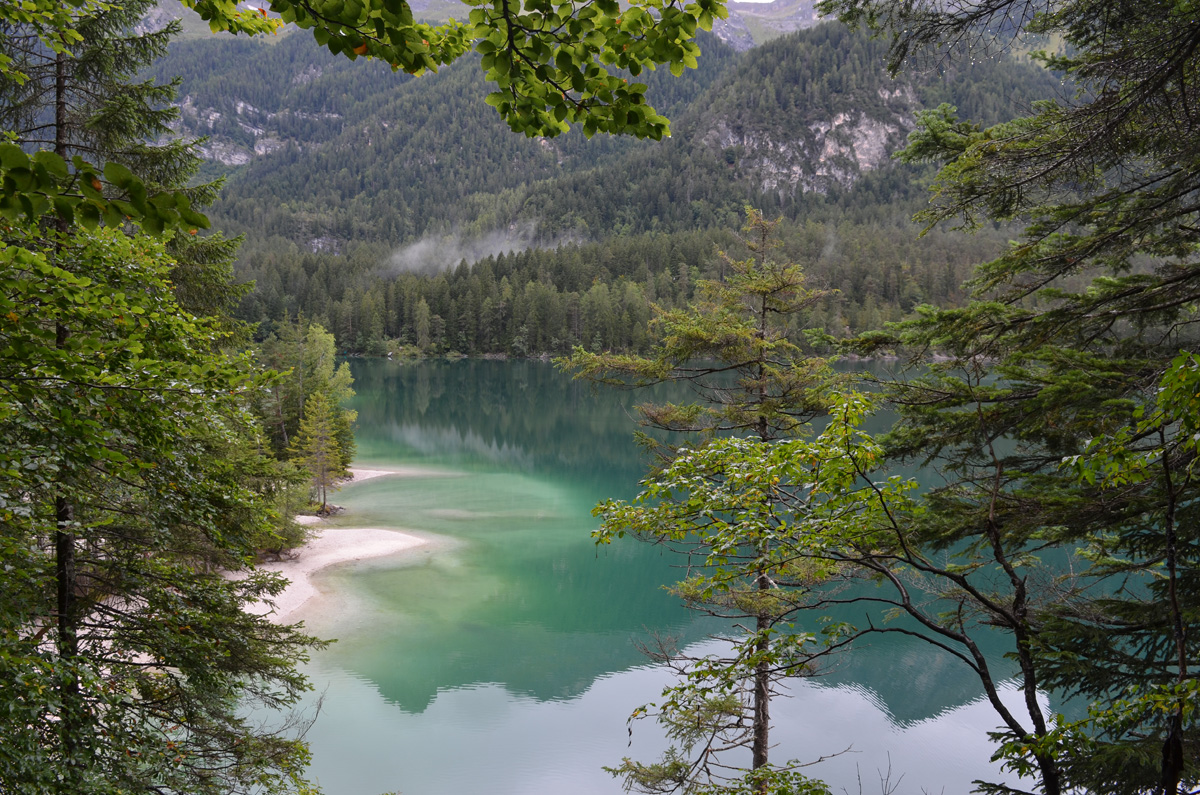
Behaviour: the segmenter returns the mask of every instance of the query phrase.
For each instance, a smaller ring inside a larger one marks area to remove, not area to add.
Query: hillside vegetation
[[[673,121],[673,136],[661,143],[572,133],[552,140],[513,136],[482,100],[486,91],[478,65],[469,60],[418,79],[396,74],[380,63],[338,59],[319,49],[308,37],[287,36],[272,43],[223,37],[178,41],[154,70],[161,79],[180,74],[181,130],[202,137],[211,170],[228,174],[228,183],[213,213],[220,227],[246,236],[238,273],[258,286],[241,306],[244,319],[271,324],[302,313],[333,330],[342,350],[379,353],[400,343],[426,351],[524,355],[566,351],[573,345],[637,350],[646,344],[649,302],[684,305],[695,279],[713,274],[719,249],[732,247],[747,203],[788,219],[781,231],[786,253],[839,294],[805,323],[840,336],[901,317],[920,302],[955,303],[970,265],[995,253],[1008,235],[993,227],[972,238],[936,234],[920,241],[909,217],[923,205],[928,172],[890,159],[912,129],[915,111],[949,101],[983,125],[1020,113],[1033,99],[1058,90],[1045,73],[1017,61],[991,61],[894,80],[884,70],[884,45],[829,22],[739,54],[713,36],[703,38],[701,66],[676,80],[663,71],[638,77]]]

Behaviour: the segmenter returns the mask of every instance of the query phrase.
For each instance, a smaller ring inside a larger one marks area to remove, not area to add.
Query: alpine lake
[[[685,388],[632,392],[592,388],[539,361],[428,361],[351,360],[356,392],[358,466],[407,472],[348,484],[331,499],[346,510],[328,522],[330,534],[338,527],[394,527],[432,542],[402,556],[327,569],[315,578],[322,595],[299,614],[313,634],[338,640],[305,666],[315,688],[305,708],[316,717],[307,735],[313,754],[310,776],[327,795],[484,795],[618,795],[623,785],[602,768],[626,757],[651,762],[668,744],[652,720],[628,721],[635,708],[655,700],[674,677],[648,660],[638,646],[667,635],[692,653],[718,647],[725,625],[687,610],[662,587],[682,576],[678,557],[659,547],[627,539],[598,549],[590,535],[599,525],[591,510],[603,498],[633,498],[646,465],[633,439],[636,402],[689,399]],[[827,782],[833,793],[964,793],[976,779],[1002,780],[987,735],[999,722],[967,666],[915,639],[889,634],[854,646],[813,677],[789,680],[785,697],[772,701],[773,761],[817,762],[804,772]]]

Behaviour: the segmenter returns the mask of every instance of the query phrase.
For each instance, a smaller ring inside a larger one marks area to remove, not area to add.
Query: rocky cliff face
[[[738,52],[743,52],[755,46],[755,40],[740,14],[731,9],[728,18],[724,20],[717,20],[712,31],[720,40]]]
[[[815,0],[773,0],[769,2],[740,2],[735,0],[727,3],[728,19],[716,21],[712,32],[735,51],[743,52],[776,37],[814,26],[822,21],[815,8]]]
[[[228,166],[244,165],[256,157],[265,156],[287,145],[286,137],[277,132],[279,123],[289,117],[294,118],[332,121],[341,120],[341,115],[334,113],[306,113],[286,110],[276,113],[263,111],[246,102],[236,100],[230,107],[223,110],[199,106],[191,95],[183,97],[179,105],[180,117],[178,128],[186,136],[207,139],[199,148],[201,156]]]
[[[833,187],[849,188],[864,174],[886,164],[914,126],[915,94],[909,86],[899,86],[893,89],[878,89],[880,102],[869,109],[848,109],[813,119],[803,126],[784,128],[764,124],[761,119],[731,117],[712,119],[699,137],[703,144],[722,153],[727,161],[765,193],[774,193],[783,198],[806,192],[826,193]]]
[[[726,5],[731,20],[737,19],[736,24],[745,29],[752,35],[754,44],[761,44],[779,36],[812,27],[822,21],[815,7],[817,0],[773,0],[769,2],[732,0]]]

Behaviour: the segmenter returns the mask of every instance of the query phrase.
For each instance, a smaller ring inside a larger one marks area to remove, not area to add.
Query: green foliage
[[[481,67],[497,89],[486,98],[513,130],[532,136],[556,136],[577,122],[589,138],[594,132],[628,133],[657,140],[669,133],[668,122],[644,101],[645,84],[629,84],[621,71],[636,76],[643,70],[666,64],[675,76],[696,65],[699,49],[693,40],[698,27],[710,31],[714,19],[727,16],[723,5],[715,0],[699,0],[685,4],[669,0],[642,0],[624,9],[611,0],[593,0],[579,5],[571,2],[470,2],[467,23],[453,20],[437,28],[415,21],[409,4],[401,0],[331,0],[324,2],[273,0],[271,7],[285,23],[312,30],[315,40],[335,54],[376,58],[398,70],[418,75],[450,63],[473,50],[481,56]],[[280,24],[275,20],[256,20],[227,0],[186,0],[213,28],[252,33],[266,31]]]
[[[230,283],[236,243],[216,234],[198,239],[197,232],[210,226],[200,209],[212,202],[217,185],[188,185],[201,163],[194,147],[172,135],[174,83],[135,79],[137,71],[166,53],[169,40],[178,30],[176,23],[154,32],[140,33],[133,29],[153,4],[147,0],[132,0],[118,4],[87,5],[72,11],[68,19],[80,41],[68,53],[37,45],[44,33],[34,25],[14,26],[6,32],[6,46],[15,54],[14,67],[20,69],[21,79],[0,79],[0,122],[22,148],[39,150],[27,164],[15,149],[0,159],[10,169],[9,188],[44,195],[62,225],[77,222],[92,230],[101,222],[116,228],[133,219],[153,234],[173,228],[168,248],[176,264],[172,277],[180,300],[185,309],[203,315],[226,314],[246,288]],[[10,219],[23,208],[29,221],[49,209],[35,200],[27,208],[8,202]],[[28,168],[35,180],[24,184],[19,177]],[[88,164],[105,163],[102,170]]]
[[[672,311],[658,307],[649,328],[657,341],[650,357],[643,358],[577,350],[561,364],[586,380],[637,387],[670,380],[690,383],[701,399],[694,405],[639,406],[645,424],[669,430],[707,433],[750,432],[765,440],[794,433],[825,408],[825,394],[834,380],[824,360],[806,359],[797,343],[797,323],[803,321],[805,313],[829,296],[828,292],[811,289],[800,265],[775,259],[777,221],[767,221],[759,211],[747,207],[746,236],[751,258],[737,261],[722,253],[717,278],[698,282],[699,302]]]
[[[347,362],[337,366],[334,337],[318,324],[310,323],[302,318],[294,323],[288,320],[276,325],[273,334],[260,345],[259,360],[267,368],[282,373],[262,395],[257,407],[264,426],[268,431],[276,452],[281,455],[297,450],[296,439],[302,433],[303,419],[307,414],[309,401],[318,395],[326,404],[321,411],[329,411],[329,417],[321,421],[329,423],[336,438],[336,475],[328,476],[325,481],[342,475],[353,459],[356,448],[353,433],[355,412],[341,406],[354,395],[352,378]]]
[[[26,237],[0,252],[0,343],[4,389],[0,421],[7,444],[0,454],[0,520],[5,600],[0,616],[7,698],[0,780],[4,789],[32,793],[69,791],[120,792],[154,786],[199,793],[239,791],[252,786],[282,792],[297,782],[307,758],[302,742],[255,725],[243,710],[248,703],[279,709],[293,703],[306,685],[294,666],[313,639],[249,613],[246,606],[279,591],[281,580],[252,572],[243,580],[229,580],[217,569],[243,570],[269,517],[270,501],[250,483],[271,467],[253,450],[253,423],[246,410],[246,396],[262,386],[243,361],[211,353],[219,332],[179,310],[167,280],[170,264],[158,242],[106,230],[56,239],[52,255],[36,250],[45,243],[42,230],[24,229]],[[56,586],[66,560],[72,590]],[[71,512],[62,514],[63,494],[71,495]],[[65,341],[56,329],[72,329]]]
[[[328,508],[327,497],[330,490],[336,488],[336,481],[347,475],[344,463],[344,454],[339,443],[335,407],[329,397],[323,392],[316,392],[306,402],[298,433],[292,447],[296,461],[310,473],[313,492],[320,503],[320,512],[326,512]]]
[[[625,778],[626,786],[648,792],[738,791],[740,771],[722,758],[732,749],[749,748],[756,792],[765,792],[769,762],[769,704],[779,677],[797,675],[844,642],[845,629],[830,626],[823,643],[791,626],[794,615],[820,601],[811,594],[814,585],[836,575],[836,568],[795,555],[805,510],[802,481],[790,444],[771,441],[805,433],[808,421],[832,404],[827,393],[835,381],[825,361],[806,359],[789,336],[792,321],[826,296],[809,288],[799,265],[774,259],[776,223],[749,207],[745,231],[751,258],[739,261],[722,254],[720,277],[697,284],[702,301],[677,311],[659,311],[651,326],[658,338],[651,358],[595,353],[578,349],[560,365],[591,381],[638,388],[667,381],[688,383],[701,399],[692,405],[639,405],[643,424],[663,430],[705,434],[702,445],[665,451],[661,468],[643,482],[644,490],[632,504],[610,501],[594,509],[605,518],[596,543],[628,535],[675,548],[687,555],[690,575],[674,589],[689,607],[731,620],[740,631],[729,654],[692,658],[666,646],[654,654],[679,671],[683,684],[665,689],[656,714],[642,707],[634,715],[655,714],[675,743],[662,761],[648,765],[627,760],[612,772]],[[811,482],[810,498],[816,498],[820,481]]]
[[[144,184],[125,168],[114,165],[106,167],[102,172],[77,156],[69,162],[53,152],[39,151],[30,157],[18,145],[0,143],[0,216],[12,223],[32,223],[51,213],[68,224],[76,222],[88,229],[95,229],[102,223],[119,229],[128,220],[135,220],[149,232],[159,233],[168,228],[208,227],[207,219],[192,210],[190,200],[180,192],[148,193]],[[113,190],[105,191],[106,182]]]
[[[1180,353],[1170,364],[1160,381],[1152,403],[1148,405],[1132,403],[1125,407],[1132,410],[1130,424],[1118,427],[1103,437],[1090,440],[1082,453],[1064,458],[1063,464],[1072,468],[1078,477],[1089,485],[1100,484],[1108,488],[1118,488],[1140,483],[1159,475],[1154,469],[1161,465],[1164,451],[1160,445],[1147,441],[1147,437],[1170,434],[1180,451],[1195,454],[1200,440],[1200,359],[1194,354]],[[1188,463],[1188,476],[1194,466],[1194,459]]]
[[[48,29],[37,23],[13,24],[5,30],[4,46],[15,74],[0,76],[0,122],[17,144],[35,151],[32,157],[13,145],[0,158],[5,175],[0,211],[14,222],[19,216],[30,222],[52,212],[67,226],[77,221],[92,230],[102,221],[118,228],[131,218],[156,235],[167,228],[208,228],[208,220],[191,206],[204,192],[177,190],[195,168],[192,149],[176,140],[159,145],[148,145],[145,140],[166,135],[175,110],[161,107],[174,97],[170,87],[131,79],[138,68],[164,53],[174,27],[142,36],[128,31],[151,4],[143,0],[116,5],[78,4],[65,6],[57,23],[70,28],[71,51],[45,44]]]
[[[303,721],[282,715],[308,686],[296,667],[316,640],[250,612],[251,606],[280,592],[285,582],[248,566],[265,542],[296,529],[276,508],[285,474],[266,449],[248,405],[267,384],[244,357],[226,353],[231,323],[219,313],[239,291],[227,283],[230,248],[221,240],[200,248],[163,238],[209,226],[196,208],[211,200],[211,186],[181,188],[197,166],[191,148],[174,141],[155,146],[145,142],[168,132],[170,88],[132,80],[131,72],[161,51],[171,32],[141,36],[128,32],[148,4],[30,3],[0,7],[4,22],[0,107],[7,142],[0,147],[4,247],[0,254],[0,430],[7,442],[0,458],[0,590],[15,597],[0,604],[0,663],[5,681],[0,789],[27,793],[166,791],[204,793],[304,791]],[[274,726],[247,717],[256,708],[279,715]],[[196,318],[180,301],[213,315]]]
[[[63,3],[52,0],[32,0],[19,3],[7,2],[0,9],[0,18],[8,25],[16,27],[26,27],[35,32],[37,44],[55,53],[63,52],[80,42],[82,37],[74,27],[75,15],[79,10],[93,8],[96,4],[83,0],[69,0]],[[14,54],[0,51],[0,79],[22,84],[28,77],[14,61]]]
[[[891,339],[953,356],[949,368],[894,390],[904,417],[890,439],[896,453],[935,463],[953,479],[927,497],[926,543],[953,550],[989,527],[975,549],[1008,550],[1006,599],[1026,612],[1002,624],[1012,632],[1025,693],[1051,687],[1092,702],[1087,720],[1055,723],[1031,709],[1022,726],[1007,722],[999,754],[1011,768],[1035,773],[1042,792],[1174,792],[1194,788],[1198,774],[1190,661],[1196,657],[1195,599],[1194,360],[1179,351],[1195,349],[1197,218],[1192,196],[1196,189],[1197,18],[1190,3],[1134,4],[1066,2],[1045,10],[1028,3],[937,4],[831,0],[824,6],[854,23],[868,24],[889,38],[893,68],[924,47],[954,39],[963,47],[1030,35],[1061,37],[1060,53],[1035,53],[1036,60],[1067,75],[1079,92],[1038,102],[1029,115],[991,127],[960,122],[949,107],[923,117],[907,156],[943,162],[925,221],[1014,219],[1025,225],[1022,239],[979,269],[973,284],[978,300],[960,311],[929,311]],[[1038,578],[1029,561],[1077,552],[1081,560],[1070,578]],[[996,598],[982,594],[969,600],[975,608]]]
[[[718,438],[696,448],[686,448],[642,482],[643,490],[633,502],[609,501],[595,508],[604,521],[594,536],[599,545],[629,535],[686,553],[691,575],[674,589],[690,606],[731,619],[734,627],[755,627],[734,638],[730,654],[689,657],[669,647],[655,653],[679,671],[682,683],[664,689],[661,702],[636,709],[631,720],[653,715],[675,744],[659,762],[647,764],[626,760],[611,772],[625,778],[627,786],[645,792],[826,792],[823,785],[797,773],[798,761],[772,767],[757,747],[766,740],[764,706],[757,695],[782,677],[806,675],[825,657],[847,646],[859,632],[845,624],[826,622],[818,634],[797,628],[798,616],[820,613],[841,599],[837,584],[855,571],[862,556],[893,556],[886,529],[888,513],[896,515],[912,509],[908,494],[916,484],[898,479],[874,482],[869,477],[883,461],[881,447],[857,429],[873,404],[867,396],[847,391],[832,400],[830,423],[813,439]],[[752,770],[740,770],[721,758],[724,753],[743,746],[755,746]]]

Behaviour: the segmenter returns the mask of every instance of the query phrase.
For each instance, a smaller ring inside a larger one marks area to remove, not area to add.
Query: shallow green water
[[[662,632],[700,649],[717,628],[682,609],[660,586],[679,577],[672,556],[633,541],[598,550],[591,544],[592,506],[603,497],[632,497],[643,467],[632,441],[631,395],[576,385],[542,362],[435,362],[410,365],[362,360],[351,363],[356,377],[360,466],[420,466],[427,475],[377,478],[345,488],[334,500],[347,509],[342,525],[406,528],[436,539],[437,543],[400,561],[343,568],[322,575],[321,586],[331,597],[306,616],[310,629],[339,642],[314,658],[309,671],[325,700],[309,736],[314,754],[312,773],[329,795],[489,793],[620,793],[622,788],[600,768],[628,756],[649,759],[663,746],[653,726],[640,722],[630,738],[625,720],[635,707],[656,697],[670,677],[647,663],[636,643]],[[849,750],[810,770],[840,790],[879,792],[879,770],[903,777],[903,791],[960,792],[991,769],[986,733],[996,722],[964,667],[916,643],[900,641],[860,646],[825,677],[800,682],[774,707],[776,758],[809,760]]]

